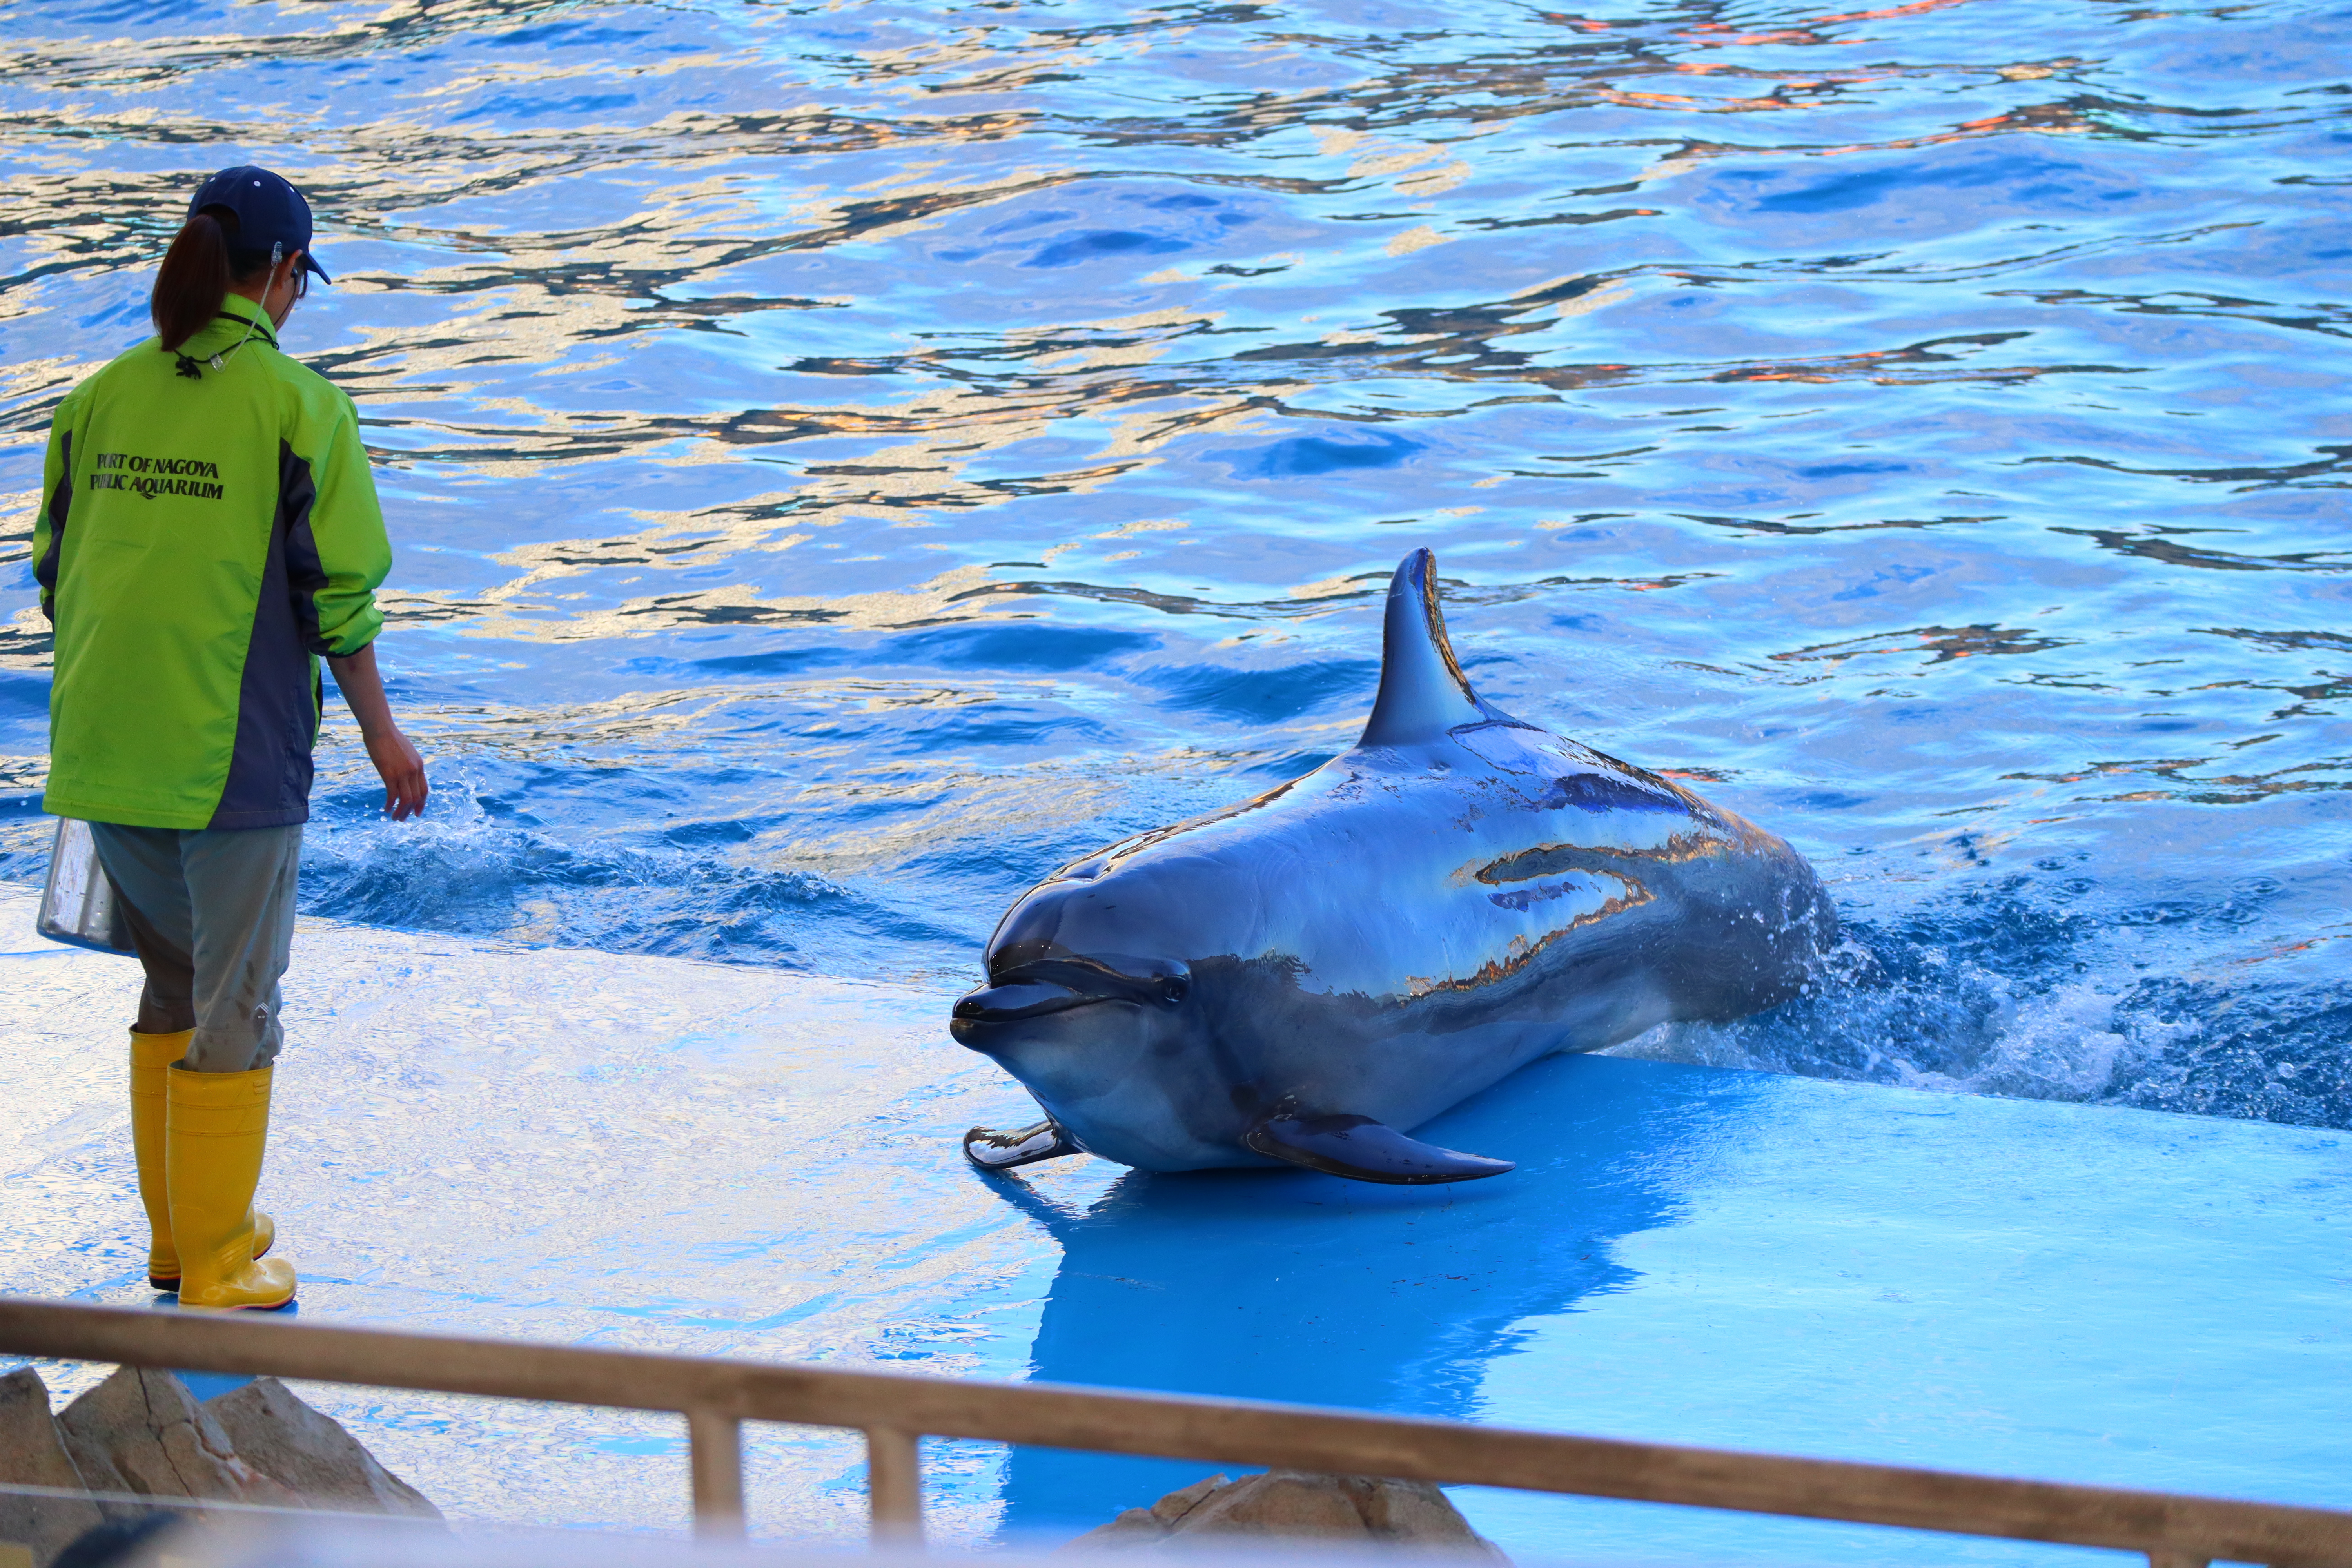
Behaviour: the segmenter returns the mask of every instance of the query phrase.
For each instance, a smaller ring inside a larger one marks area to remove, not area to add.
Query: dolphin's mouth
[[[1118,998],[1083,994],[1050,982],[1026,982],[984,987],[964,995],[955,1003],[950,1018],[954,1024],[992,1024],[1017,1022]]]
[[[959,998],[951,1012],[950,1031],[960,1042],[971,1045],[971,1033],[988,1026],[1015,1023],[1106,1003],[1171,1006],[1182,1000],[1189,989],[1191,974],[1183,963],[1172,962],[1136,962],[1117,966],[1090,958],[1057,957],[1037,959],[1006,968],[987,985]]]

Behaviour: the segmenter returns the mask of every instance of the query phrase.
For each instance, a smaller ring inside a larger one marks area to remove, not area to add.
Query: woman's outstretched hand
[[[401,731],[392,715],[372,644],[349,656],[328,658],[338,686],[359,724],[368,754],[385,784],[384,811],[397,822],[424,812],[429,792],[424,763],[418,752]]]
[[[363,731],[364,745],[385,786],[384,811],[397,822],[424,812],[429,790],[422,756],[394,724],[382,731],[371,733]]]

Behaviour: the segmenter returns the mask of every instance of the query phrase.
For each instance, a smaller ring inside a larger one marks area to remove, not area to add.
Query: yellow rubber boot
[[[179,1285],[180,1267],[173,1238],[165,1168],[166,1069],[184,1057],[194,1031],[145,1035],[134,1030],[130,1033],[130,1083],[131,1121],[140,1196],[151,1225],[151,1241],[148,1268],[151,1287],[160,1290],[175,1290]]]
[[[181,1269],[173,1237],[165,1168],[166,1069],[183,1058],[194,1031],[145,1035],[131,1031],[131,1121],[140,1195],[152,1227],[148,1273],[152,1289],[171,1292],[179,1289]],[[267,1214],[254,1214],[256,1258],[267,1254],[274,1241],[274,1223]]]
[[[173,1066],[167,1069],[165,1160],[173,1235],[181,1264],[180,1302],[184,1308],[275,1310],[292,1301],[296,1289],[296,1272],[282,1259],[257,1259],[257,1229],[252,1202],[262,1169],[273,1071],[267,1068],[238,1073],[200,1073]]]

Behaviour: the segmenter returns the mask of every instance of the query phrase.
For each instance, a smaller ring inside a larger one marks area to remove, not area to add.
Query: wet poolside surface
[[[288,345],[358,397],[398,552],[384,657],[440,791],[425,824],[383,825],[347,720],[333,726],[304,874],[312,911],[365,924],[958,990],[1004,905],[1063,858],[1300,773],[1351,742],[1371,698],[1385,576],[1410,547],[1437,551],[1454,644],[1485,695],[1520,715],[1680,778],[1790,838],[1820,866],[1877,978],[1738,1026],[1645,1040],[1632,1054],[1826,1078],[2195,1112],[2217,1149],[2352,1126],[2344,700],[2352,684],[2344,510],[2346,18],[2329,7],[1937,0],[1870,9],[1178,5],[18,4],[0,20],[0,879],[38,879],[48,650],[26,557],[46,423],[67,387],[142,334],[151,270],[197,175],[251,158],[306,184],[337,283],[300,307]],[[1529,1380],[1493,1418],[1773,1446],[1804,1387],[1748,1426],[1657,1404],[1639,1388]],[[2027,1470],[2108,1440],[2135,1454],[2181,1422],[2152,1404],[1991,1454],[1961,1438],[1871,1454]],[[1954,1404],[2038,1433],[2046,1373],[1998,1356]],[[1511,1310],[1549,1323],[1666,1299],[1600,1283]],[[1044,1315],[961,1369],[1054,1375]],[[2231,1237],[2204,1249],[2180,1212],[2130,1235],[2232,1278]],[[2284,1276],[2250,1270],[2199,1323],[2262,1321]],[[1657,1083],[1684,1081],[1649,1064],[1551,1063],[1540,1083]],[[959,1083],[976,1061],[909,1022],[908,1070]],[[576,1306],[595,1266],[549,1240],[541,1287]],[[1446,1308],[1463,1345],[1522,1344],[1517,1318]],[[1823,1399],[1823,1446],[1897,1418]],[[1845,1090],[1763,1079],[1736,1092],[1801,1107]],[[2232,1477],[2188,1458],[2129,1473],[2220,1489]],[[2062,1118],[2084,1112],[1950,1100],[1953,1117]],[[2336,1478],[2343,1456],[2310,1451],[2265,1472]],[[976,1530],[1001,1506],[982,1465],[968,1497]],[[1605,1161],[1609,1139],[1576,1131],[1556,1157]],[[2218,1375],[2186,1337],[2181,1377]],[[296,1046],[343,1048],[322,1019]]]
[[[289,1004],[319,1022],[317,1042],[281,1062],[268,1194],[310,1318],[627,1348],[1289,1400],[1524,1426],[2341,1506],[2352,1471],[2352,1278],[2343,1246],[2352,1157],[2340,1132],[1584,1057],[1545,1061],[1433,1124],[1432,1137],[1522,1161],[1511,1176],[1439,1189],[1378,1188],[1297,1171],[1153,1177],[1084,1158],[992,1180],[962,1165],[957,1133],[1017,1113],[1021,1093],[972,1057],[942,1064],[926,1052],[936,994],[639,956],[537,951],[309,923]],[[0,1025],[27,1078],[0,1133],[9,1211],[0,1265],[8,1289],[134,1306],[150,1303],[119,1088],[119,1039],[105,1014],[131,965],[55,947],[0,952]],[[677,1531],[685,1523],[683,1433],[660,1416],[303,1386],[453,1516]],[[2079,1552],[1462,1489],[1472,1520],[1520,1560],[1623,1563],[2050,1563],[2086,1561]],[[1206,1474],[1202,1465],[930,1443],[925,1481],[934,1536],[961,1545],[1067,1535]],[[858,1444],[828,1433],[754,1427],[749,1474],[756,1530],[771,1539],[854,1540],[864,1494]],[[105,1370],[48,1365],[42,1372],[69,1394]]]

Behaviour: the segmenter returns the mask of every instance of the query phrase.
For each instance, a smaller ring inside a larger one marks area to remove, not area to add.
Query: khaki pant
[[[282,1046],[279,981],[289,964],[302,826],[180,831],[91,823],[96,852],[118,899],[146,977],[134,1029],[145,1035],[194,1030],[184,1062],[194,1072],[240,1072],[271,1065]]]

